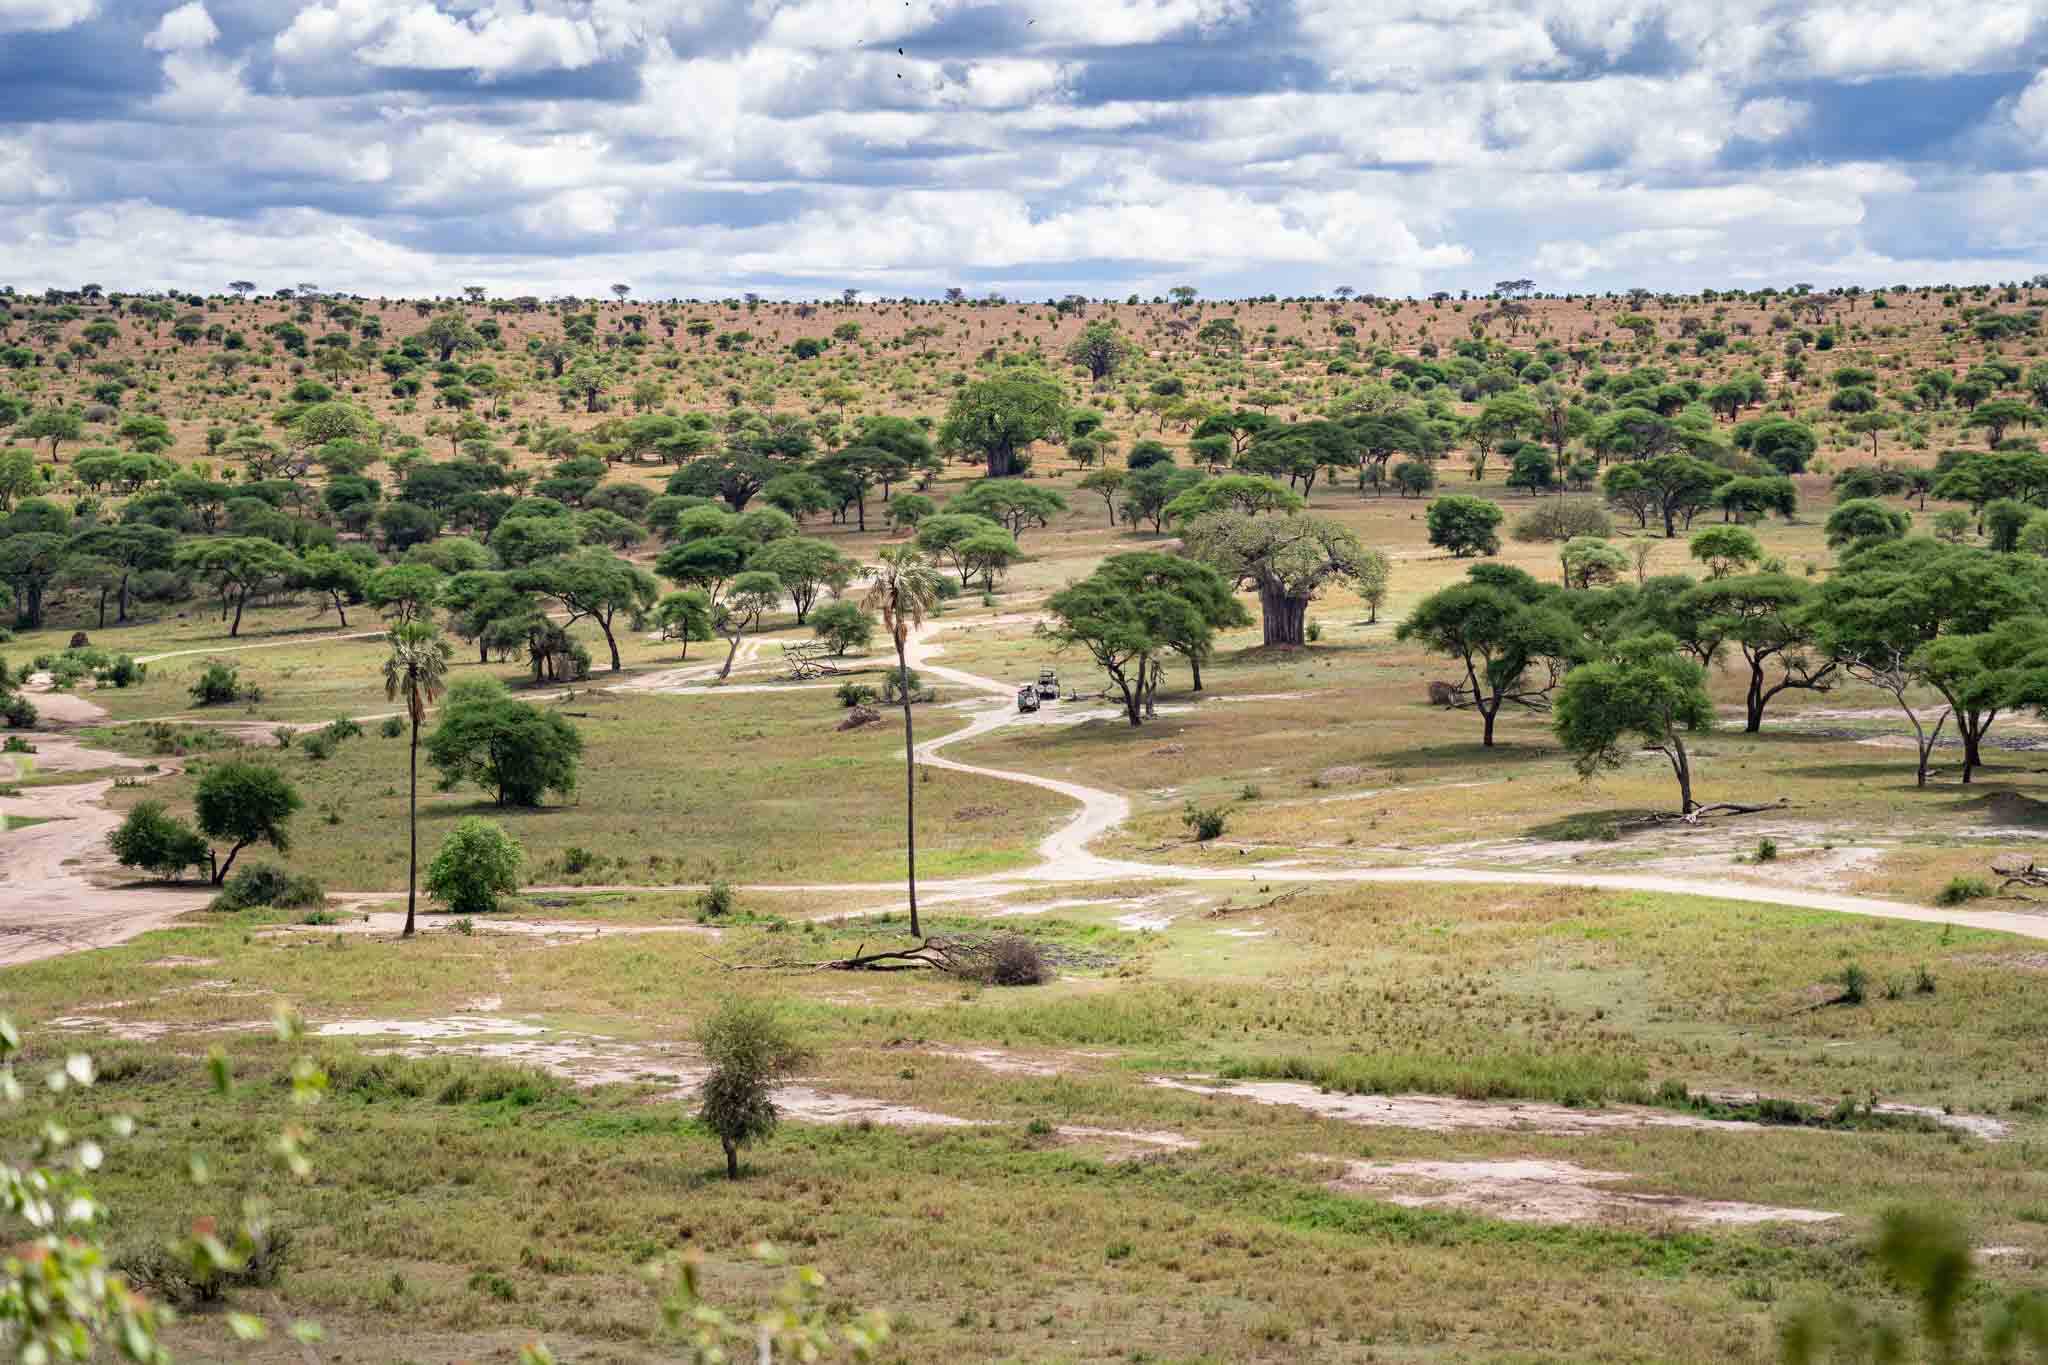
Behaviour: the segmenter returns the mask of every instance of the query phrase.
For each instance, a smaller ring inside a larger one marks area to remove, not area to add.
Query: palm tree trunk
[[[418,719],[416,714],[412,720],[409,785],[409,824],[410,836],[407,914],[401,937],[411,937],[415,931],[416,884],[418,843],[417,836],[417,771]]]
[[[899,664],[898,684],[903,713],[906,754],[906,815],[908,894],[911,933],[913,937],[922,938],[916,894],[915,809],[915,771],[913,727],[904,634],[900,629],[895,635]]]

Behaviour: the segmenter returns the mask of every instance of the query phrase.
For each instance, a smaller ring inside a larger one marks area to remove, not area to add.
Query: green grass
[[[886,881],[903,877],[901,736],[886,726],[838,733],[839,710],[823,692],[722,698],[646,695],[580,697],[567,707],[586,744],[579,789],[569,801],[530,810],[496,807],[473,787],[442,795],[433,789],[434,771],[422,762],[421,849],[431,851],[459,818],[478,814],[502,823],[526,846],[528,882],[657,884],[725,878],[753,882]],[[322,761],[296,747],[264,754],[286,772],[305,798],[290,866],[334,889],[402,889],[405,875],[406,745],[372,729]],[[926,768],[918,785],[920,864],[927,876],[1003,870],[1033,862],[1036,844],[1072,807],[1065,799],[1037,788]],[[182,808],[197,780],[195,772],[149,786],[148,794]],[[920,735],[936,735],[960,723],[959,714],[927,709],[919,716]],[[571,870],[571,848],[586,850],[580,870]]]

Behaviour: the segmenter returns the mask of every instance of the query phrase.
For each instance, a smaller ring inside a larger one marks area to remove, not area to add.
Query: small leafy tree
[[[1499,547],[1498,528],[1503,518],[1502,508],[1489,500],[1465,495],[1450,495],[1433,500],[1426,513],[1429,542],[1459,558],[1497,554]]]
[[[583,744],[580,733],[557,713],[499,695],[452,699],[425,743],[428,759],[440,772],[443,791],[469,781],[493,793],[497,806],[538,806],[547,791],[566,796],[574,792]]]
[[[710,641],[713,637],[713,616],[710,595],[702,589],[685,589],[665,595],[656,606],[653,619],[664,639],[681,641],[683,645],[682,657],[687,658],[687,643],[694,641]]]
[[[746,631],[758,623],[762,616],[779,605],[784,585],[774,573],[750,569],[736,576],[725,596],[714,608],[714,623],[717,630],[729,639],[729,653],[718,675],[721,680],[728,676],[735,660],[740,639]]]
[[[1564,614],[1543,601],[1543,590],[1527,575],[1500,583],[1477,581],[1473,581],[1443,589],[1421,602],[1397,630],[1397,639],[1414,641],[1466,663],[1468,704],[1483,716],[1483,746],[1493,747],[1496,717],[1509,699],[1536,710],[1545,706],[1562,666],[1579,652],[1578,634]]]
[[[1754,534],[1741,526],[1725,525],[1706,529],[1692,536],[1689,545],[1691,558],[1707,565],[1710,579],[1719,580],[1759,562],[1764,558],[1763,547]]]
[[[1625,761],[1624,741],[1632,737],[1668,758],[1680,788],[1680,814],[1689,814],[1699,805],[1693,798],[1690,759],[1683,734],[1711,730],[1715,712],[1706,691],[1704,668],[1679,652],[1675,638],[1659,631],[1621,642],[1612,658],[1579,665],[1567,675],[1555,698],[1553,729],[1582,776],[1590,778],[1603,769],[1619,768]]]
[[[225,860],[216,859],[211,882],[222,885],[241,850],[261,841],[281,852],[290,851],[288,821],[304,805],[299,793],[279,771],[265,764],[244,760],[230,760],[210,766],[198,784],[195,800],[198,829],[207,838],[229,844]]]
[[[462,819],[447,835],[427,871],[426,888],[430,896],[446,902],[455,914],[487,913],[496,909],[498,896],[516,893],[525,852],[520,842],[494,822],[473,816]]]
[[[811,613],[810,624],[816,637],[829,643],[835,656],[843,656],[853,649],[864,648],[871,642],[876,624],[875,620],[856,603],[848,601],[838,601],[816,609]]]
[[[717,1136],[725,1153],[728,1179],[739,1179],[739,1149],[772,1133],[779,1117],[771,1095],[775,1086],[809,1060],[810,1053],[792,1036],[776,1007],[763,1002],[733,998],[724,1002],[698,1031],[697,1041],[711,1069],[701,1086],[700,1120]]]

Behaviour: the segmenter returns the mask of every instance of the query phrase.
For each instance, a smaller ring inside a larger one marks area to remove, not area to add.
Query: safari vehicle
[[[1017,706],[1020,713],[1031,713],[1040,710],[1040,696],[1038,686],[1027,684],[1017,690]]]
[[[1040,672],[1036,688],[1038,696],[1043,699],[1056,701],[1060,698],[1059,684],[1055,670],[1045,669]]]

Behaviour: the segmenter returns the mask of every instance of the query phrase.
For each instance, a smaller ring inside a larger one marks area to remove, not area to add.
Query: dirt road
[[[905,657],[922,675],[968,689],[987,700],[964,728],[917,744],[918,759],[933,767],[1051,790],[1076,802],[1076,812],[1040,843],[1040,864],[1021,872],[927,882],[921,889],[933,903],[999,898],[1046,884],[1140,880],[1246,885],[1353,883],[1567,887],[1691,896],[1982,929],[2048,941],[2048,917],[1998,910],[1944,910],[1875,898],[1716,879],[1616,873],[1551,872],[1434,866],[1329,869],[1177,867],[1099,856],[1088,845],[1128,820],[1132,806],[1123,795],[1051,777],[971,764],[945,757],[944,750],[1006,726],[1070,724],[1112,712],[1067,706],[1026,716],[1014,710],[1014,686],[940,663],[937,634],[968,622],[940,621],[914,634]],[[110,781],[39,789],[0,801],[0,813],[50,820],[0,837],[0,966],[123,941],[206,903],[205,892],[103,884],[119,876],[103,843],[118,818],[101,803]],[[722,660],[636,677],[615,689],[713,696],[788,690],[788,685],[703,686]],[[117,755],[82,748],[67,737],[39,735],[41,771],[52,771],[48,756],[81,767],[142,766]],[[43,691],[36,700],[48,720],[72,726],[104,718],[100,708],[82,698]],[[759,885],[752,890],[890,895],[898,883]],[[696,887],[528,887],[539,892],[690,890]],[[742,660],[752,663],[758,648],[750,641],[742,645]],[[352,901],[375,898],[375,893],[336,893]],[[380,631],[320,637],[349,640]],[[1035,619],[1026,616],[997,618],[997,623]]]
[[[202,890],[104,885],[93,878],[125,881],[130,875],[116,865],[106,847],[106,835],[118,825],[120,816],[104,803],[114,779],[23,789],[20,796],[0,797],[0,816],[31,817],[44,822],[0,835],[0,967],[119,942],[167,924],[181,914],[204,906],[210,897]],[[69,736],[37,732],[34,772],[46,774],[143,765],[118,754],[85,747]],[[12,762],[0,755],[0,766]]]

